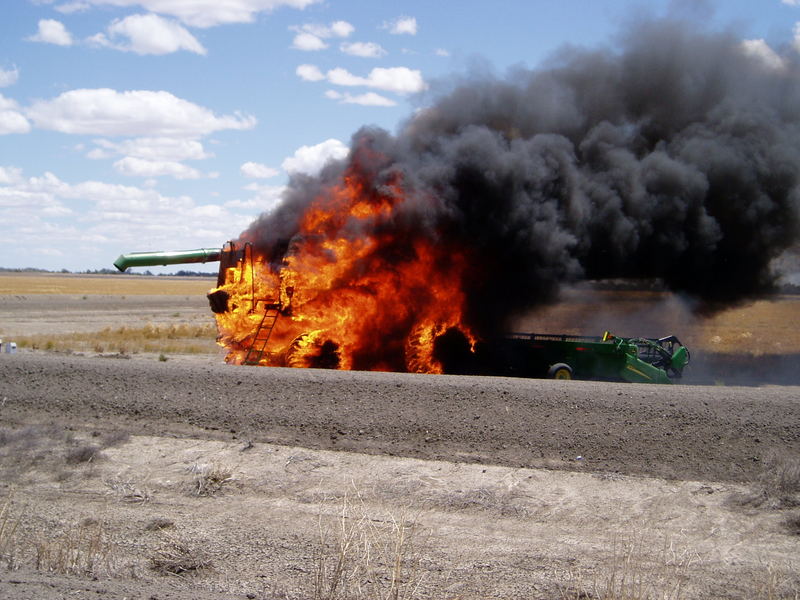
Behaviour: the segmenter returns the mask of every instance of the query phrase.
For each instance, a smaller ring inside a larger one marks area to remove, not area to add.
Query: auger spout
[[[177,251],[139,252],[134,252],[120,255],[113,264],[119,271],[123,272],[130,267],[139,267],[195,263],[217,262],[221,260],[222,248],[201,248],[200,249]]]

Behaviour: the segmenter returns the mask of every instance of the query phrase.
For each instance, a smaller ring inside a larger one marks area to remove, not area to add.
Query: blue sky
[[[373,2],[362,0],[4,0],[0,12],[0,267],[82,270],[109,267],[120,252],[215,247],[237,236],[258,214],[274,206],[291,172],[315,173],[327,158],[343,156],[351,135],[362,125],[377,125],[393,132],[449,79],[475,68],[489,68],[500,74],[517,65],[535,68],[565,44],[613,48],[619,29],[637,16],[675,14],[713,30],[732,29],[742,40],[742,48],[772,62],[800,50],[800,0],[639,1],[615,0],[495,0]]]

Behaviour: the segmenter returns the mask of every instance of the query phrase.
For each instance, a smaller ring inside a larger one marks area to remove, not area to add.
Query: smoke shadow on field
[[[776,355],[777,354],[763,355],[720,353],[711,352],[692,357],[691,367],[685,372],[682,383],[698,385],[729,385],[748,386],[771,385],[800,385],[800,353]]]

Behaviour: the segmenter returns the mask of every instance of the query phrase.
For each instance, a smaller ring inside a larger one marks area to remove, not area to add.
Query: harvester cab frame
[[[294,286],[282,286],[277,298],[256,297],[256,274],[252,243],[246,242],[238,246],[234,241],[229,241],[222,248],[217,288],[220,288],[228,282],[227,278],[232,269],[239,269],[239,280],[249,279],[250,285],[249,310],[249,314],[260,314],[261,318],[254,332],[251,344],[244,357],[243,365],[259,365],[267,352],[267,346],[280,316],[291,316],[291,301],[294,294]],[[223,289],[217,289],[207,295],[212,311],[216,313],[223,313],[236,308],[230,305],[229,293]],[[285,294],[286,302],[282,301]],[[246,276],[249,269],[249,278]]]

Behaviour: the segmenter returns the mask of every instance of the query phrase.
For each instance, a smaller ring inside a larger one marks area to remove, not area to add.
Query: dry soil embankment
[[[55,421],[82,427],[124,427],[132,433],[189,435],[226,439],[236,438],[325,449],[513,466],[563,468],[687,479],[751,482],[761,471],[761,461],[772,452],[800,455],[800,387],[721,387],[665,386],[495,378],[240,367],[220,365],[21,353],[0,359],[2,416],[5,422]]]

